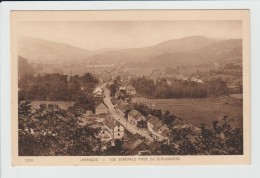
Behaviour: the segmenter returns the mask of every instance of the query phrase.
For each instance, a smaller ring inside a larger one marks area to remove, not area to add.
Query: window
[[[120,133],[118,133],[118,136],[120,136]]]

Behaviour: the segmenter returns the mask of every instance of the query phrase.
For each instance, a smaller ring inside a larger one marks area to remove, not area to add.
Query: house
[[[93,111],[89,110],[88,109],[84,115],[89,116],[93,116],[94,115]]]
[[[193,77],[195,76],[191,77],[191,79],[190,80],[194,82],[201,83],[203,83],[203,81],[197,77]]]
[[[156,140],[158,136],[158,132],[160,127],[164,125],[163,124],[162,121],[158,118],[154,116],[149,114],[147,118],[147,126],[148,130],[153,138]]]
[[[95,110],[95,115],[109,114],[108,113],[108,107],[102,102],[100,102],[100,103],[96,105]]]
[[[158,118],[152,115],[148,115],[147,120],[148,118],[147,123],[147,127],[150,134],[154,139],[154,140],[161,141],[165,139],[167,139],[168,141],[169,129],[165,126],[163,125],[162,121]]]
[[[121,86],[120,85],[119,90],[123,90],[126,91],[126,86]]]
[[[170,80],[166,80],[166,81],[168,85],[172,85],[172,82]]]
[[[124,136],[125,129],[124,128],[121,124],[118,123],[114,126],[113,131],[113,138],[116,139],[122,139]]]
[[[78,120],[78,125],[83,126],[87,125],[91,125],[95,123],[96,121],[96,119],[94,115],[93,117],[93,113],[94,112],[88,111],[86,113],[81,116],[83,117],[79,117]]]
[[[147,105],[147,99],[142,97],[135,97],[131,99],[132,103],[140,104],[144,104]]]
[[[121,124],[117,122],[111,117],[107,117],[107,119],[105,119],[102,130],[102,132],[106,132],[108,136],[109,134],[110,136],[113,140],[116,139],[122,139],[124,136],[125,129],[124,128]]]
[[[114,119],[110,117],[107,117],[103,123],[103,126],[99,134],[98,133],[98,138],[100,138],[102,143],[107,143],[113,140],[112,131],[112,129],[114,125]],[[106,147],[105,145],[104,147]]]
[[[96,87],[93,92],[95,98],[96,97],[102,97],[103,96],[103,92],[101,88],[97,87]]]
[[[169,128],[164,125],[159,129],[158,134],[159,136],[157,138],[158,141],[166,140],[169,141],[170,130],[168,129]]]
[[[136,94],[136,91],[134,87],[129,85],[129,87],[128,85],[125,89],[127,94],[132,95]]]
[[[132,144],[129,150],[130,150],[130,155],[140,155],[140,152],[147,152],[149,148],[148,146],[143,140],[139,139],[137,141]]]
[[[145,151],[140,151],[138,152],[138,156],[146,156],[151,155],[151,151],[147,150],[143,150]]]
[[[108,84],[109,86],[115,84],[115,79],[111,79],[113,80],[110,80]]]
[[[118,114],[122,116],[123,117],[127,116],[125,115],[127,110],[128,110],[128,106],[127,103],[121,100],[119,101],[121,102],[118,102],[115,108]]]
[[[144,117],[141,113],[136,110],[131,110],[128,114],[128,121],[132,124],[140,128],[145,128],[147,127],[146,120],[147,120],[146,117]]]
[[[120,99],[124,98],[125,94],[122,90],[120,90],[115,93],[115,97],[116,99]]]

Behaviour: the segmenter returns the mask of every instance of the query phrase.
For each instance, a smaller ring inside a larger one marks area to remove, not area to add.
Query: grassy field
[[[218,97],[214,98],[210,98],[188,99],[148,99],[148,104],[153,108],[164,110],[168,110],[169,111],[177,116],[181,117],[186,123],[190,123],[198,127],[201,123],[205,123],[208,126],[212,126],[212,121],[217,120],[224,115],[226,115],[234,119],[233,125],[237,127],[242,127],[243,123],[243,111],[242,106],[232,103],[223,97]]]
[[[75,102],[61,101],[32,101],[31,104],[32,104],[32,108],[35,109],[39,108],[40,104],[45,104],[43,103],[48,104],[55,104],[59,105],[59,107],[66,110],[68,107],[73,105],[74,103]]]

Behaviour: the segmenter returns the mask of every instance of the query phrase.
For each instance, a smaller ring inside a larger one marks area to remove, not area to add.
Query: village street
[[[148,131],[146,130],[139,129],[135,126],[127,122],[126,118],[118,114],[114,107],[114,106],[111,101],[110,96],[110,92],[108,88],[107,87],[103,87],[104,93],[104,102],[108,107],[109,112],[112,117],[117,121],[124,126],[126,130],[127,130],[133,134],[135,134],[137,133],[149,140],[153,142],[154,141],[152,137],[150,136],[149,135]]]

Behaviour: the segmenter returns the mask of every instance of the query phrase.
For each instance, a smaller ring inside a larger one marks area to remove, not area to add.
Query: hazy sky
[[[142,47],[156,44],[167,40],[176,39],[188,36],[200,35],[212,38],[222,38],[226,39],[235,38],[241,38],[242,32],[242,21],[95,21],[89,22],[81,21],[79,22],[20,22],[18,28],[19,35],[24,35],[38,38],[51,41],[69,44],[78,47],[91,50],[106,48],[125,48]]]

